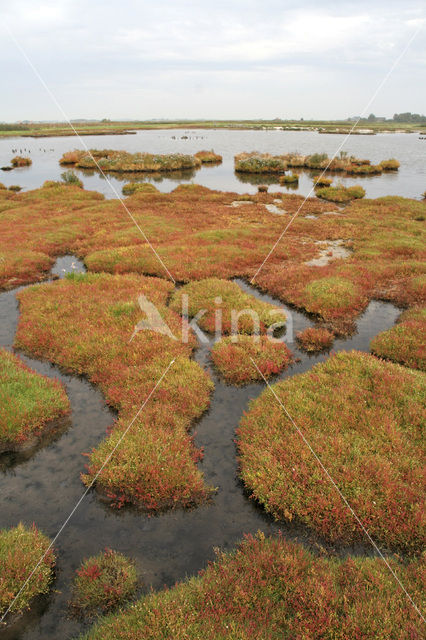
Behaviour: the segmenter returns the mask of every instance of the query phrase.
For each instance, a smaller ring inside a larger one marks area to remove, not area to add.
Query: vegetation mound
[[[208,151],[207,150],[203,150],[198,152],[194,154],[194,157],[199,159],[203,164],[206,163],[221,163],[223,159],[221,155],[217,154],[212,150]]]
[[[137,586],[137,575],[134,563],[123,555],[107,548],[104,552],[84,560],[77,572],[73,585],[71,607],[75,613],[91,616],[99,613],[104,614],[120,605],[125,604],[135,593]]]
[[[367,542],[363,531],[289,418],[290,415],[373,539],[387,548],[418,552],[424,547],[425,535],[421,476],[425,461],[424,423],[426,380],[424,375],[358,352],[341,352],[305,373],[275,384],[274,390],[285,410],[268,389],[253,401],[238,430],[238,444],[242,479],[255,498],[278,519],[296,519],[316,531],[321,537],[334,543]]]
[[[317,327],[310,327],[296,334],[296,338],[302,349],[308,352],[317,352],[328,349],[332,346],[334,338],[334,334],[325,328]]]
[[[9,610],[10,615],[19,615],[31,607],[32,602],[35,597],[48,592],[51,586],[56,558],[50,546],[50,540],[39,531],[34,525],[29,529],[21,523],[16,527],[9,529],[0,529],[0,618]],[[24,583],[35,567],[35,570],[23,590],[22,588]]]
[[[89,486],[95,478],[98,491],[117,507],[129,502],[142,508],[155,510],[196,504],[206,500],[210,493],[196,464],[201,456],[188,432],[192,422],[208,407],[212,383],[205,372],[190,357],[195,344],[195,336],[189,330],[187,343],[180,340],[182,318],[166,307],[166,301],[173,287],[169,281],[132,275],[114,276],[106,274],[72,274],[63,280],[28,288],[18,293],[21,312],[15,344],[38,357],[47,358],[71,372],[85,375],[102,390],[109,405],[117,409],[119,416],[108,437],[89,453],[87,471],[82,480]],[[149,322],[153,304],[171,333],[166,335]],[[167,369],[167,373],[154,393],[154,388]],[[140,410],[152,392],[146,406]]]
[[[245,333],[247,334],[265,332],[267,328],[277,323],[286,323],[286,313],[274,305],[260,301],[250,294],[245,293],[235,282],[213,278],[190,283],[179,289],[173,295],[169,306],[174,310],[191,318],[197,316],[198,324],[201,328],[211,333],[230,334]]]
[[[159,190],[153,185],[149,183],[130,182],[125,184],[122,188],[122,193],[127,196],[132,195],[136,192],[139,193],[159,193]]]
[[[70,409],[69,401],[62,384],[57,380],[52,380],[33,371],[29,368],[16,356],[0,348],[0,453],[6,451],[16,451],[28,447],[41,438],[49,422],[67,414]]]
[[[359,199],[365,197],[365,190],[361,186],[357,185],[347,187],[341,186],[331,187],[333,186],[318,188],[315,192],[317,197],[326,200],[339,203],[346,203],[354,199]]]
[[[192,155],[178,154],[171,154],[163,155],[159,154],[137,153],[131,153],[124,151],[110,150],[106,149],[102,150],[97,150],[93,149],[88,152],[77,150],[63,154],[60,160],[60,164],[65,165],[71,165],[77,168],[88,169],[98,169],[109,172],[153,172],[172,171],[188,169],[195,169],[201,167],[201,160]]]
[[[410,309],[402,314],[397,324],[389,330],[379,333],[371,342],[371,348],[372,352],[379,356],[402,364],[409,367],[426,371],[426,347],[424,338],[426,325],[426,307]]]
[[[384,638],[391,640],[421,640],[423,632],[419,615],[380,558],[328,558],[315,555],[301,546],[278,537],[265,539],[261,533],[255,538],[249,535],[235,552],[226,554],[218,552],[218,558],[196,577],[159,592],[146,595],[127,610],[99,621],[81,640],[133,640],[137,638],[152,640],[175,638],[190,640],[223,640],[280,640],[284,638],[318,640],[329,638],[336,640]],[[392,558],[388,561],[416,603],[422,602],[424,561],[413,561],[405,565]]]
[[[11,161],[11,165],[14,167],[20,167],[29,166],[33,163],[30,157],[14,156]]]
[[[249,153],[242,153],[235,156],[234,163],[235,171],[239,172],[254,173],[284,173],[287,168],[287,162],[283,156],[273,156],[270,154],[264,153],[253,152]]]
[[[212,349],[212,359],[214,364],[227,383],[235,385],[241,385],[269,378],[285,369],[292,361],[292,354],[284,342],[272,341],[266,336],[261,336],[257,339],[248,335],[239,335],[234,337],[226,337],[215,343]]]

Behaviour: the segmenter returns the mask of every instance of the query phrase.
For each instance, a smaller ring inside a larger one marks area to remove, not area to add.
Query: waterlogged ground
[[[302,154],[325,153],[331,156],[339,149],[359,157],[370,159],[373,164],[385,159],[395,157],[401,164],[399,171],[385,173],[380,176],[345,178],[337,174],[335,181],[342,181],[345,186],[361,184],[366,191],[366,196],[372,198],[388,195],[398,195],[413,198],[420,198],[426,183],[426,167],[424,160],[426,142],[416,134],[399,133],[370,136],[356,135],[345,141],[345,135],[325,135],[308,131],[245,131],[192,129],[188,130],[170,130],[138,131],[135,135],[119,136],[87,136],[82,139],[87,147],[97,149],[125,149],[129,152],[167,153],[180,153],[191,154],[204,149],[212,149],[223,156],[223,163],[216,166],[205,165],[198,171],[177,172],[167,175],[120,176],[110,175],[109,180],[116,194],[97,171],[76,171],[87,189],[93,189],[105,194],[109,198],[117,196],[128,179],[154,182],[159,190],[169,192],[181,183],[192,182],[214,189],[244,193],[255,193],[258,184],[274,184],[274,190],[307,195],[313,184],[311,172],[300,171],[299,187],[279,187],[277,177],[236,174],[234,170],[234,156],[244,151],[256,151],[279,154],[297,151]],[[0,140],[0,167],[10,164],[11,158],[17,154],[31,157],[33,164],[29,167],[24,167],[7,172],[0,171],[0,181],[7,186],[17,184],[26,189],[39,188],[45,180],[58,180],[64,169],[58,162],[64,152],[84,148],[80,139],[71,137],[52,138],[9,138]]]
[[[247,497],[237,475],[235,443],[235,429],[250,400],[262,392],[264,385],[255,383],[241,389],[224,385],[212,369],[206,344],[194,354],[198,363],[209,370],[215,385],[210,409],[196,425],[196,445],[204,448],[205,455],[201,465],[207,484],[217,487],[217,492],[209,503],[192,510],[179,510],[151,516],[129,509],[118,511],[107,508],[92,491],[71,519],[56,544],[58,559],[56,582],[49,597],[39,600],[35,608],[12,628],[0,632],[2,639],[71,638],[84,628],[83,624],[67,615],[71,581],[83,558],[94,555],[107,546],[134,558],[143,583],[140,593],[170,585],[198,572],[214,555],[214,546],[232,550],[245,533],[263,532],[267,535],[282,531],[285,538],[302,541],[314,550],[323,542],[305,529],[292,524],[276,523]],[[21,519],[26,525],[34,522],[48,536],[53,537],[84,491],[79,475],[84,469],[85,458],[80,454],[96,446],[105,436],[105,431],[116,417],[106,406],[101,393],[83,378],[63,374],[58,367],[23,356],[23,360],[37,372],[58,378],[65,384],[72,410],[66,430],[62,435],[27,460],[14,456],[2,456],[0,463],[0,493],[2,497],[0,527],[15,526]],[[400,312],[394,305],[373,300],[357,322],[357,333],[350,338],[334,340],[333,351],[356,349],[369,352],[369,342],[378,333],[393,326]],[[16,289],[0,294],[0,345],[11,349],[17,325],[19,311],[15,296]],[[314,324],[308,317],[259,292],[241,280],[236,280],[239,286],[259,299],[279,305],[291,315],[286,329],[288,337]],[[282,379],[308,370],[316,363],[326,359],[328,354],[309,356],[299,351],[295,341],[288,344],[299,360],[277,378]],[[70,256],[56,260],[53,272],[61,277],[67,272],[83,270],[82,263]],[[372,555],[372,548],[366,547],[332,549],[339,555],[355,554]]]

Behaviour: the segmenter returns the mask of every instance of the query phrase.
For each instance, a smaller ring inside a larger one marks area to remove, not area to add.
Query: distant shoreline
[[[386,122],[375,122],[369,123],[362,121],[351,131],[353,124],[349,121],[279,121],[275,120],[220,121],[195,121],[164,121],[158,122],[146,121],[131,122],[127,121],[107,122],[73,123],[76,133],[81,136],[104,135],[125,135],[134,134],[139,130],[156,130],[161,129],[178,130],[201,129],[258,130],[309,131],[316,131],[321,134],[347,135],[350,131],[352,135],[374,135],[378,133],[415,133],[426,136],[426,125],[420,125],[412,123]],[[63,123],[51,123],[47,125],[40,123],[31,123],[27,125],[0,124],[0,138],[30,137],[34,138],[45,137],[72,136],[77,135],[71,128]]]

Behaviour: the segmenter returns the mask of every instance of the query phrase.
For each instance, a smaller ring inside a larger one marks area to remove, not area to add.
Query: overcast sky
[[[165,118],[343,118],[361,113],[385,76],[420,24],[424,26],[367,112],[390,117],[396,111],[426,112],[426,17],[423,0],[334,1],[232,0],[208,2],[201,0],[141,0],[47,0],[0,0],[0,43],[2,88],[0,104],[0,120],[11,121],[26,119],[64,119],[9,34],[2,27],[7,26],[70,118],[123,118],[136,119]]]

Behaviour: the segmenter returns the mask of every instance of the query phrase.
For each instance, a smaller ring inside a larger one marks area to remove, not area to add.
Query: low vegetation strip
[[[274,390],[374,540],[385,547],[420,553],[425,543],[425,523],[422,476],[425,462],[424,434],[426,375],[358,352],[341,352],[307,372],[276,384]],[[239,459],[242,479],[254,498],[278,519],[297,520],[315,530],[321,537],[334,543],[350,544],[364,539],[363,532],[291,422],[267,388],[258,399],[253,401],[238,430]]]
[[[30,607],[35,597],[48,592],[51,586],[56,559],[52,549],[48,549],[51,541],[34,526],[28,528],[21,523],[12,529],[0,529],[0,618],[9,610],[5,621],[8,622],[8,616],[21,614]],[[43,558],[25,587],[19,595],[25,581],[29,576],[31,571],[39,562]]]
[[[201,159],[195,156],[176,153],[163,155],[159,154],[139,153],[131,153],[124,151],[111,150],[107,149],[99,150],[93,149],[88,152],[84,150],[77,150],[64,153],[59,162],[63,165],[69,165],[84,169],[102,169],[103,171],[120,172],[144,172],[171,171],[187,169],[195,169],[201,166]]]
[[[188,431],[192,423],[209,406],[209,398],[213,385],[205,372],[190,357],[196,340],[190,331],[188,344],[149,329],[148,319],[138,302],[140,296],[154,305],[174,335],[180,339],[181,318],[164,304],[174,286],[168,281],[134,275],[113,276],[106,274],[78,274],[53,283],[38,285],[19,292],[21,314],[15,344],[38,357],[47,358],[74,373],[85,375],[103,390],[107,403],[119,411],[118,419],[107,438],[88,455],[87,473],[82,478],[88,486],[97,475],[108,456],[113,455],[96,480],[96,489],[118,507],[127,502],[153,510],[193,505],[207,499],[209,491],[196,464],[203,453],[194,446]],[[115,451],[115,446],[173,358],[175,362]]]
[[[272,295],[316,315],[338,333],[346,334],[354,329],[354,319],[375,298],[388,300],[402,307],[425,305],[424,275],[426,202],[394,197],[373,200],[361,199],[350,201],[342,212],[332,203],[315,198],[309,198],[256,277],[256,284]],[[144,190],[130,195],[128,204],[137,223],[154,245],[156,251],[176,281],[185,282],[212,278],[229,279],[236,277],[251,279],[270,251],[273,242],[282,234],[283,226],[304,202],[303,197],[293,194],[254,194],[249,196],[215,191],[196,185],[179,186],[170,194]],[[10,288],[45,278],[55,256],[72,253],[84,259],[88,270],[121,274],[129,272],[164,277],[164,268],[118,200],[106,200],[99,194],[75,187],[51,183],[40,189],[16,194],[0,189],[0,288]],[[342,245],[351,253],[344,256],[332,255],[325,265],[311,263],[323,253],[325,241]],[[279,216],[265,208],[280,198]]]
[[[33,371],[29,368],[16,356],[0,348],[0,453],[6,451],[18,451],[41,437],[45,429],[51,421],[67,414],[70,410],[70,404],[63,386],[59,381],[48,378]]]
[[[384,160],[377,165],[372,165],[370,160],[360,159],[342,152],[336,158],[330,158],[324,153],[316,153],[309,155],[302,155],[298,153],[290,153],[275,155],[254,151],[237,154],[234,158],[234,167],[237,172],[254,173],[284,173],[287,168],[300,168],[324,170],[343,172],[349,174],[366,175],[379,174],[383,171],[397,171],[400,165],[396,159]]]
[[[234,640],[280,640],[287,638],[322,640],[329,638],[337,640],[382,638],[388,640],[422,640],[421,620],[383,562],[377,558],[335,559],[315,556],[298,544],[288,542],[279,537],[266,539],[260,534],[255,538],[248,536],[236,551],[228,554],[219,553],[217,560],[198,576],[169,589],[145,596],[126,611],[106,617],[79,640],[135,640],[140,637],[149,640],[175,638],[181,640],[222,640],[226,638]],[[400,577],[415,602],[421,606],[424,593],[422,579],[425,564],[420,560],[404,565],[391,558],[392,568]]]

